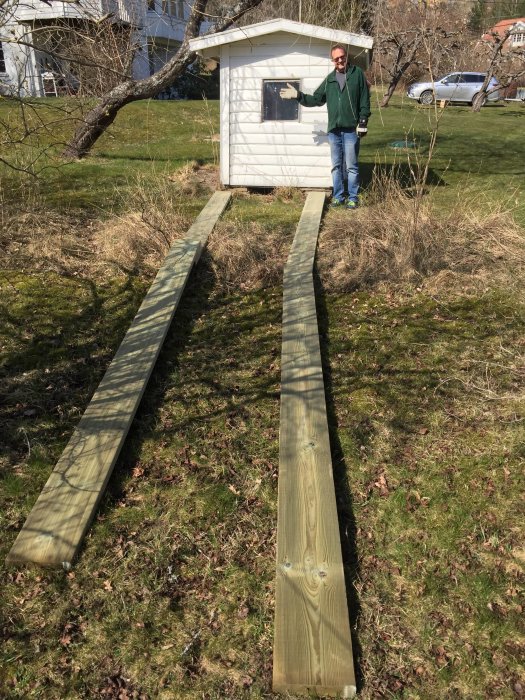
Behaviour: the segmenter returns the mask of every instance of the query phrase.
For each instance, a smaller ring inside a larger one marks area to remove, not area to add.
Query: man
[[[331,60],[335,64],[335,68],[311,95],[300,92],[290,85],[280,91],[280,98],[285,99],[297,99],[302,106],[309,107],[320,106],[326,103],[328,115],[328,135],[331,152],[333,190],[331,207],[337,207],[345,204],[345,179],[347,183],[348,193],[346,200],[346,207],[351,210],[356,209],[358,202],[359,178],[358,159],[360,140],[367,134],[367,124],[370,113],[370,100],[368,86],[363,70],[354,65],[348,65],[347,52],[344,46],[337,44],[331,48]]]

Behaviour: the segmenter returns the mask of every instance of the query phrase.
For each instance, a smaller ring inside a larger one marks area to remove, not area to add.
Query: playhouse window
[[[286,87],[287,83],[291,83],[298,91],[300,87],[299,81],[289,80],[263,80],[262,121],[287,121],[298,120],[299,104],[296,100],[284,100],[280,98],[279,93],[281,89]]]

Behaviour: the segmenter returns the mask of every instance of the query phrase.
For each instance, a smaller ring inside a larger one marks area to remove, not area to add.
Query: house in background
[[[373,42],[371,37],[283,19],[276,19],[189,40],[190,47],[206,60],[220,63],[220,168],[221,182],[225,185],[265,187],[289,186],[300,187],[331,187],[331,164],[327,133],[327,107],[304,108],[296,101],[282,100],[278,92],[289,82],[301,91],[312,93],[333,68],[330,55],[331,46],[337,43],[346,45],[351,62],[366,70],[370,64]]]
[[[488,32],[483,35],[483,40],[490,41],[494,41],[494,34],[502,38],[509,32],[508,38],[506,40],[504,46],[504,51],[510,51],[525,46],[525,17],[502,20],[493,26]]]
[[[66,2],[51,0],[26,0],[22,3],[17,0],[8,1],[3,7],[5,25],[0,27],[0,93],[27,96],[41,96],[64,93],[74,93],[81,89],[87,74],[86,64],[105,60],[109,69],[105,77],[102,69],[102,89],[108,86],[113,65],[120,69],[119,59],[112,58],[130,51],[134,47],[131,71],[134,79],[150,76],[171,59],[181,45],[191,4],[184,0],[81,0]],[[92,55],[83,56],[84,47],[64,43],[75,39],[75,29],[77,40],[79,36],[92,37],[85,44],[93,46]],[[68,54],[87,59],[83,64],[68,60]]]

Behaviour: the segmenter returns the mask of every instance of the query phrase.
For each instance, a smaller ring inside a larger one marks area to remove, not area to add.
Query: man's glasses
[[[346,62],[346,57],[344,56],[340,56],[342,57],[337,57],[332,59],[332,62],[337,63],[342,63]]]

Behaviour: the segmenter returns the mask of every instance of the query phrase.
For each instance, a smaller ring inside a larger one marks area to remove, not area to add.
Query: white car
[[[481,89],[487,74],[472,72],[457,72],[448,75],[434,82],[418,82],[409,86],[407,93],[409,98],[418,100],[422,104],[430,105],[436,100],[443,100],[472,103]],[[487,90],[486,101],[497,101],[500,97],[498,90],[490,91],[499,85],[495,78],[491,78]]]

